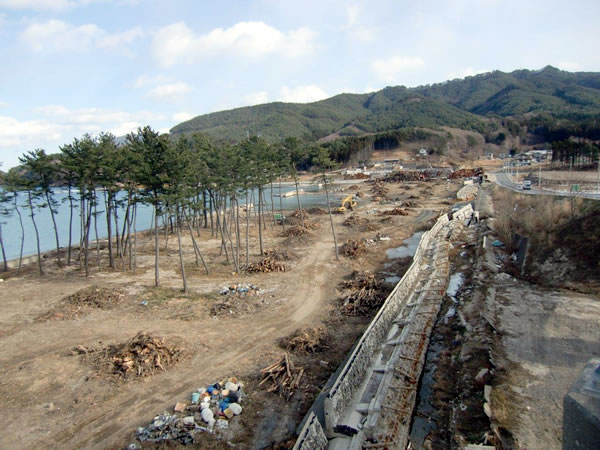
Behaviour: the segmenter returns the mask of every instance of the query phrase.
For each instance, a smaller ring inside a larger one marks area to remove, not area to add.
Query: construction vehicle
[[[348,196],[342,200],[340,208],[339,206],[336,211],[339,213],[343,213],[347,210],[352,210],[357,204],[353,199],[353,194]]]

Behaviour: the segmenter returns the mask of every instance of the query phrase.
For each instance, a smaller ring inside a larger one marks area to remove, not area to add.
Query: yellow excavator
[[[355,206],[356,208],[357,204],[353,199],[353,194],[348,196],[342,200],[340,208],[339,206],[336,211],[339,213],[343,213],[347,210],[352,210]]]

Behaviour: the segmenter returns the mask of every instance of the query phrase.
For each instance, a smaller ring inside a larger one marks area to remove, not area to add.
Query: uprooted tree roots
[[[392,216],[396,215],[401,216],[405,216],[409,214],[405,209],[401,208],[395,208],[393,209],[380,212],[380,215],[388,216]]]
[[[281,234],[281,237],[296,237],[300,236],[309,235],[311,234],[308,228],[307,227],[297,226],[287,227]]]
[[[135,377],[144,377],[153,375],[158,370],[162,371],[166,370],[182,358],[184,349],[176,345],[167,345],[163,338],[154,337],[141,331],[133,338],[125,343],[112,345],[100,350],[89,349],[79,346],[74,349],[77,353],[85,353],[92,364],[98,368],[99,372],[128,379]]]
[[[329,334],[326,328],[322,327],[317,327],[315,328],[310,328],[298,329],[288,336],[280,339],[279,342],[280,347],[290,352],[297,353],[313,353],[322,351],[328,348]]]
[[[261,381],[259,387],[270,381],[270,386],[265,389],[269,392],[276,392],[288,402],[298,387],[304,372],[304,368],[296,368],[286,352],[281,360],[261,370]]]
[[[367,249],[365,243],[362,241],[351,240],[347,240],[345,244],[340,249],[343,256],[353,258],[357,258],[367,253]]]
[[[372,311],[378,309],[383,303],[391,291],[390,287],[383,282],[376,279],[375,275],[369,272],[360,272],[356,271],[351,274],[350,279],[344,281],[339,284],[339,288],[343,291],[342,297],[338,301],[338,308],[341,313],[348,316],[367,315]]]

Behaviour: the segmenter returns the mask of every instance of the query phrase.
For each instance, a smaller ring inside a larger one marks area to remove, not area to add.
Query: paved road
[[[518,192],[522,194],[533,195],[543,195],[562,196],[566,197],[573,196],[597,200],[600,200],[600,193],[590,193],[561,191],[547,190],[543,189],[539,190],[532,182],[532,186],[531,190],[525,190],[519,189],[517,183],[512,182],[506,174],[502,172],[496,172],[492,177],[498,185]]]

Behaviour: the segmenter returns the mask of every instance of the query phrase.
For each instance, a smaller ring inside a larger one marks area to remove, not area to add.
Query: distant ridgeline
[[[573,136],[600,140],[600,73],[585,72],[571,73],[548,66],[539,71],[519,70],[508,73],[497,71],[442,83],[411,88],[398,86],[367,94],[341,94],[325,100],[307,104],[298,104],[277,102],[202,115],[175,126],[170,132],[175,135],[200,132],[222,142],[238,142],[250,135],[259,135],[271,143],[291,136],[310,142],[320,141],[335,151],[339,162],[350,160],[350,153],[371,148],[390,148],[388,144],[411,141],[422,128],[438,129],[445,126],[478,132],[486,137],[486,142],[498,143],[499,128],[507,128],[512,135],[527,134],[536,136],[539,141],[551,142]],[[344,145],[330,143],[341,138]],[[362,139],[347,139],[358,136]]]

